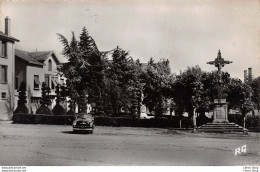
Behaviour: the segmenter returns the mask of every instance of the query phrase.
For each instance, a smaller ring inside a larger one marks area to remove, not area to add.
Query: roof
[[[52,55],[53,55],[53,57],[57,64],[60,64],[60,62],[56,56],[54,52],[55,51],[42,51],[32,52],[28,52],[16,49],[15,50],[15,55],[28,62],[31,64],[40,65],[44,65],[44,63],[43,63],[46,59]]]
[[[44,61],[54,52],[52,51],[38,51],[36,52],[30,52],[30,55],[33,56],[33,57],[35,60]]]
[[[16,42],[14,41],[18,42],[21,41],[11,36],[9,36],[5,34],[2,32],[0,32],[0,38],[2,38],[12,42]]]
[[[38,61],[44,61],[51,55],[53,55],[55,61],[59,64],[60,64],[60,62],[56,56],[54,52],[55,51],[39,51],[35,52],[31,52],[29,53],[32,57],[32,58]]]
[[[45,64],[38,62],[39,61],[33,59],[33,58],[30,54],[29,52],[24,51],[16,49],[15,50],[15,56],[16,56],[26,61],[30,64],[39,65],[43,66]]]

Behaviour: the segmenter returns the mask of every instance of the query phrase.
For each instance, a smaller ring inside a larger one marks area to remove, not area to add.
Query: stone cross
[[[227,64],[229,64],[233,62],[231,61],[225,61],[224,58],[221,57],[221,53],[219,49],[217,58],[213,61],[207,62],[207,64],[213,65],[218,68],[218,99],[222,98],[222,93],[221,82],[222,84],[221,75],[221,68],[225,66]]]

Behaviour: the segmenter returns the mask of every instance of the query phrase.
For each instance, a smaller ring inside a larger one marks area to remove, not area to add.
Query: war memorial
[[[226,101],[226,97],[223,93],[223,88],[221,74],[222,73],[221,69],[227,64],[231,64],[232,62],[233,61],[228,61],[223,58],[222,58],[220,50],[219,49],[217,58],[213,61],[207,62],[207,64],[214,65],[218,69],[217,73],[218,81],[218,92],[217,96],[212,103],[213,107],[213,121],[212,123],[208,123],[203,125],[198,128],[198,131],[203,132],[242,132],[247,133],[247,130],[240,126],[234,123],[229,123],[228,118],[228,102]]]

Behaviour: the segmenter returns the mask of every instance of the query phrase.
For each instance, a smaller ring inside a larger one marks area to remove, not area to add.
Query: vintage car
[[[88,133],[93,134],[94,126],[94,119],[91,114],[86,114],[84,115],[76,116],[76,118],[73,122],[72,129],[73,127],[73,132],[75,133],[80,132],[84,132]]]
[[[140,115],[140,119],[149,119],[154,118],[154,115],[152,114],[141,113]]]

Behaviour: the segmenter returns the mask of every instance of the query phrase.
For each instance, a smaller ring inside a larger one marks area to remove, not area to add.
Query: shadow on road
[[[83,132],[79,132],[67,131],[61,131],[61,133],[68,134],[74,134],[85,135],[88,134],[86,135],[90,134],[86,132],[81,131]]]

